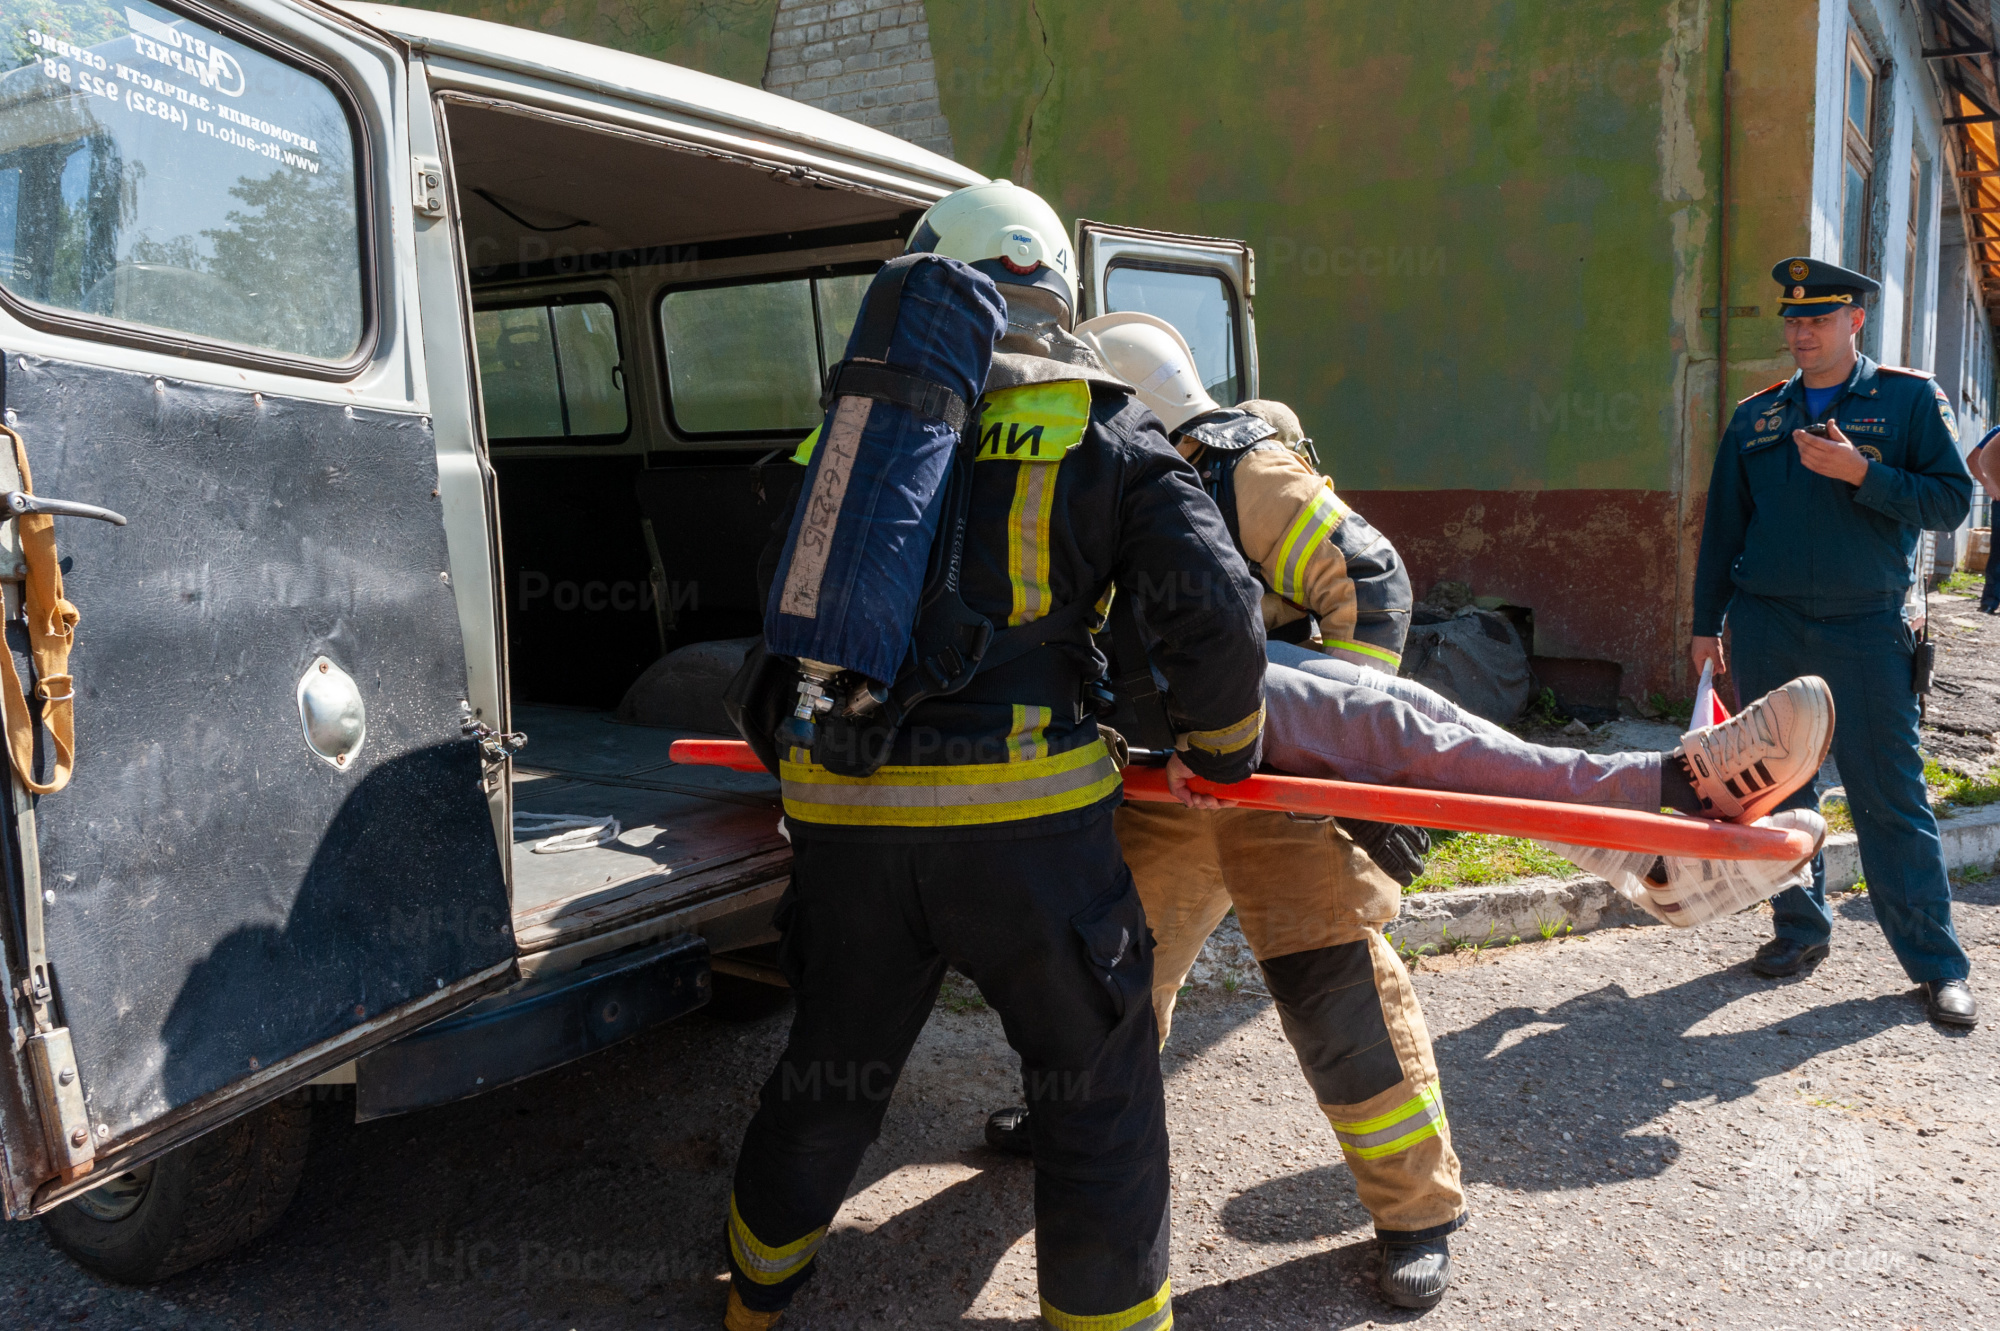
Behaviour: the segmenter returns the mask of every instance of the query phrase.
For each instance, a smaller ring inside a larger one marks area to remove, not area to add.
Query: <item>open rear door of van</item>
[[[42,1211],[515,979],[510,910],[453,584],[415,292],[413,177],[400,49],[335,11],[282,0],[236,0],[225,10],[150,0],[46,0],[0,8],[0,390],[41,498],[114,509],[124,523],[68,514],[53,520],[66,594],[80,612],[73,648],[74,776],[62,785],[47,724],[0,810],[6,840],[0,958],[10,1038],[0,1043],[0,1187],[9,1217]],[[60,699],[61,679],[34,680],[23,622],[19,521],[0,525],[0,576],[14,661],[30,688]],[[26,489],[0,436],[0,496]],[[48,572],[31,547],[29,586]]]
[[[1174,325],[1189,343],[1206,388],[1217,401],[1227,406],[1258,396],[1257,354],[1252,303],[1255,292],[1254,253],[1244,241],[1137,229],[1079,219],[1076,240],[1082,287],[1083,318],[1133,311],[1155,315]]]

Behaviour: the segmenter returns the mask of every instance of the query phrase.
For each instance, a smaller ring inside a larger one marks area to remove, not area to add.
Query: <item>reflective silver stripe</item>
[[[802,1239],[781,1248],[774,1248],[759,1241],[750,1231],[738,1212],[732,1194],[728,1226],[728,1233],[732,1254],[745,1274],[758,1284],[777,1284],[804,1268],[814,1257],[826,1234],[825,1226],[815,1230]]]
[[[1442,1100],[1421,1096],[1416,1102],[1415,1112],[1387,1126],[1371,1132],[1353,1133],[1336,1130],[1336,1136],[1343,1146],[1358,1151],[1364,1151],[1392,1143],[1440,1120],[1443,1116]]]

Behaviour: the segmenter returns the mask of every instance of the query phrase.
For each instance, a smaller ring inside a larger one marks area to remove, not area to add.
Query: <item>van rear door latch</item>
[[[498,763],[524,747],[528,741],[528,735],[518,732],[500,732],[483,722],[469,718],[461,720],[462,735],[478,740],[483,758],[490,762]]]

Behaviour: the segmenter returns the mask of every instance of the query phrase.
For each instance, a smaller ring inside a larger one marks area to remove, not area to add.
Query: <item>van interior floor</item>
[[[789,849],[777,827],[782,808],[777,781],[766,773],[674,764],[668,753],[673,739],[715,737],[698,732],[621,724],[607,711],[517,703],[512,712],[515,728],[529,735],[529,745],[516,757],[513,791],[515,816],[513,909],[517,936],[526,948],[530,938],[565,934],[584,919],[603,921],[623,914],[622,906],[649,911],[695,901],[736,881],[735,867]],[[535,851],[551,834],[547,815],[570,815],[599,822],[616,819],[620,830],[607,843],[553,853]]]

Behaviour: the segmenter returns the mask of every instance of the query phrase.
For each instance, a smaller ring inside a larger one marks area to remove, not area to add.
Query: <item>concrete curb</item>
[[[1591,875],[1567,880],[1537,878],[1509,884],[1404,895],[1397,920],[1383,931],[1399,949],[1413,951],[1438,950],[1453,944],[1500,944],[1540,940],[1546,927],[1554,934],[1591,932],[1597,929],[1658,922],[1618,894],[1607,881]]]
[[[1544,926],[1562,932],[1583,933],[1605,928],[1660,923],[1616,893],[1602,878],[1588,876],[1567,880],[1539,878],[1501,885],[1419,893],[1403,897],[1397,920],[1384,931],[1398,947],[1412,951],[1442,950],[1449,944],[1503,944],[1541,939]],[[1967,810],[1938,822],[1946,865],[1950,869],[1990,863],[2000,856],[2000,805]],[[1849,891],[1862,876],[1854,833],[1830,835],[1825,846],[1827,890]]]
[[[1938,825],[1947,869],[1992,863],[2000,854],[2000,804],[1963,810],[1950,817],[1940,817]],[[1827,890],[1850,890],[1863,877],[1854,832],[1829,835],[1825,849]]]

